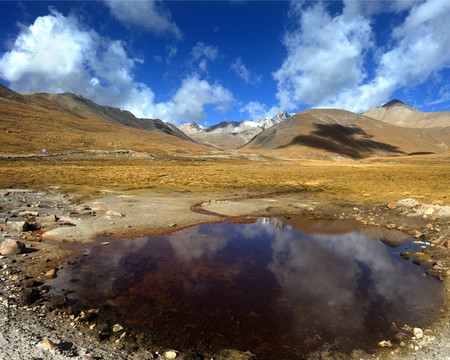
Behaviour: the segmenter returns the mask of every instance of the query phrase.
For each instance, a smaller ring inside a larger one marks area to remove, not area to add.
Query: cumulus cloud
[[[45,91],[58,93],[69,91],[86,96],[103,105],[109,105],[128,109],[132,111],[138,116],[144,116],[153,102],[154,94],[148,86],[134,80],[133,73],[136,64],[142,63],[142,60],[128,57],[123,42],[102,37],[93,30],[84,29],[74,16],[66,16],[51,8],[49,15],[38,17],[32,25],[22,27],[22,31],[18,36],[11,50],[3,54],[0,58],[0,77],[8,81],[15,90],[25,92]]]
[[[354,88],[366,75],[363,68],[363,55],[372,45],[372,34],[369,20],[361,16],[348,17],[344,7],[343,13],[333,18],[322,3],[316,3],[312,6],[305,9],[294,2],[292,11],[299,19],[300,31],[296,29],[285,34],[283,42],[287,50],[287,56],[280,69],[273,74],[278,86],[277,97],[282,108],[289,109],[295,108],[298,103],[318,104],[344,89]]]
[[[202,79],[196,74],[185,77],[180,87],[170,101],[165,103],[156,104],[151,117],[158,117],[174,123],[186,121],[198,121],[206,118],[204,111],[206,106],[214,106],[215,111],[222,113],[228,110],[234,99],[233,94],[218,83],[211,84],[207,81]]]
[[[250,120],[255,121],[259,120],[265,117],[272,117],[276,115],[279,109],[275,107],[271,107],[270,110],[267,105],[261,103],[256,101],[252,101],[247,104],[239,110],[242,113],[247,113]]]
[[[141,27],[158,34],[168,33],[178,38],[182,38],[182,33],[175,23],[171,21],[171,15],[169,11],[162,7],[160,3],[153,0],[125,1],[113,0],[105,0],[105,2],[110,9],[112,14],[122,23],[128,26],[136,26]]]
[[[231,69],[246,83],[248,84],[257,85],[261,82],[262,78],[262,76],[257,74],[255,74],[249,70],[243,62],[241,57],[238,57],[231,65]]]
[[[450,66],[450,36],[448,32],[448,19],[450,15],[450,3],[446,1],[430,0],[424,2],[411,2],[389,6],[383,10],[365,7],[367,3],[346,1],[342,14],[331,17],[325,7],[321,3],[305,8],[293,3],[293,10],[299,17],[298,30],[285,33],[283,42],[287,50],[287,56],[280,69],[273,74],[278,86],[277,98],[283,108],[292,108],[301,103],[307,103],[314,106],[344,108],[358,113],[387,101],[394,91],[403,87],[419,85],[428,79],[433,73]],[[410,11],[403,23],[392,30],[390,41],[386,49],[382,48],[376,52],[374,74],[372,78],[368,78],[364,66],[368,52],[374,49],[374,42],[369,15],[376,11]]]
[[[13,45],[12,49],[0,56],[0,77],[8,81],[14,90],[22,92],[48,91],[54,93],[71,92],[83,95],[102,105],[108,105],[128,110],[138,117],[147,118],[158,117],[166,121],[176,122],[205,119],[204,106],[213,106],[215,111],[224,112],[233,101],[233,94],[218,83],[211,84],[197,75],[186,76],[177,92],[170,101],[155,103],[155,94],[149,86],[135,80],[134,73],[136,66],[143,63],[142,59],[129,57],[125,49],[125,45],[122,41],[108,39],[89,29],[85,29],[74,16],[65,16],[52,8],[49,15],[40,17],[30,26],[22,26],[22,30]],[[168,52],[173,57],[176,53],[176,47],[169,47]]]

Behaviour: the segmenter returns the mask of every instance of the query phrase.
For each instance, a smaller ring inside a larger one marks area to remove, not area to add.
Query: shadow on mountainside
[[[396,146],[372,140],[369,140],[373,137],[357,126],[345,126],[338,124],[314,124],[317,129],[309,135],[298,135],[288,144],[278,147],[283,148],[295,145],[302,145],[311,147],[349,156],[350,157],[359,159],[370,156],[377,151],[392,153],[404,154],[404,152],[399,150]]]

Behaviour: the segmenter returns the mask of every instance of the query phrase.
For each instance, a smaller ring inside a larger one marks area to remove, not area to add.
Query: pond
[[[198,225],[163,236],[154,236],[130,239],[99,238],[95,244],[83,246],[81,253],[64,264],[56,279],[50,282],[54,292],[65,292],[73,305],[86,309],[103,307],[102,311],[111,325],[115,323],[151,334],[159,345],[184,350],[193,350],[211,354],[221,349],[231,348],[254,352],[261,359],[297,359],[325,344],[332,344],[341,351],[349,353],[354,348],[373,351],[381,340],[393,340],[396,331],[406,324],[413,327],[423,327],[435,320],[439,309],[443,305],[442,285],[438,280],[425,275],[425,269],[401,258],[399,252],[415,246],[410,241],[398,246],[401,242],[413,239],[401,232],[372,227],[362,227],[352,222],[317,220],[302,218],[257,218],[243,223],[221,223]]]

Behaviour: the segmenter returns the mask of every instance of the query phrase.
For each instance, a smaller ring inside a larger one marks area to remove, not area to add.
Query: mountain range
[[[347,158],[360,159],[375,156],[395,156],[422,153],[447,153],[450,142],[450,112],[427,113],[421,112],[397,100],[359,114],[337,109],[310,109],[294,114],[279,112],[275,117],[265,117],[258,121],[223,122],[213,126],[205,127],[194,122],[176,126],[158,119],[139,119],[129,112],[107,106],[101,106],[79,95],[69,93],[59,94],[42,93],[22,94],[15,92],[0,84],[0,153],[36,153],[41,151],[58,152],[73,150],[112,150],[125,149],[143,152],[197,155],[224,154],[255,154],[268,156],[294,158],[321,158],[328,159]]]
[[[272,117],[265,117],[257,121],[251,121],[245,120],[238,122],[222,122],[209,127],[205,127],[200,125],[195,122],[190,122],[179,126],[179,129],[198,142],[213,146],[220,149],[235,149],[241,147],[247,143],[258,134],[266,129],[283,121],[293,115],[282,111],[281,111]]]

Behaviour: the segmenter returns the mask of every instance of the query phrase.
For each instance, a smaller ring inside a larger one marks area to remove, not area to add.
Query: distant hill
[[[273,117],[265,117],[257,121],[251,121],[245,120],[238,122],[224,122],[208,127],[204,127],[194,122],[179,125],[179,129],[181,130],[199,143],[207,144],[222,149],[236,149],[246,144],[254,137],[262,131],[289,118],[292,114],[281,111]]]
[[[166,123],[158,119],[146,119],[136,118],[131,112],[108,106],[102,106],[97,104],[92,101],[81,96],[71,93],[56,94],[46,93],[35,93],[27,95],[33,102],[45,107],[45,100],[62,106],[76,113],[83,115],[90,115],[104,120],[112,124],[126,126],[146,130],[158,130],[168,134],[173,135],[185,140],[192,141],[189,137],[172,124]]]
[[[450,126],[450,112],[433,112],[429,113],[423,112],[411,107],[396,99],[378,107],[373,108],[363,113],[363,115],[394,125],[412,128],[420,128],[443,127]]]
[[[333,109],[312,109],[303,111],[272,127],[262,132],[240,150],[247,152],[256,152],[291,157],[318,158],[346,157],[358,159],[374,156],[406,155],[413,153],[439,153],[447,150],[450,143],[450,129],[445,129],[442,139],[435,139],[432,133],[424,129],[410,129],[396,126],[362,115],[343,110]]]
[[[59,152],[71,150],[110,150],[125,149],[157,153],[202,153],[211,149],[196,143],[174,126],[157,119],[136,119],[131,113],[122,111],[114,108],[101,106],[89,100],[73,94],[20,94],[0,85],[0,153],[36,153],[44,149],[48,152]]]

